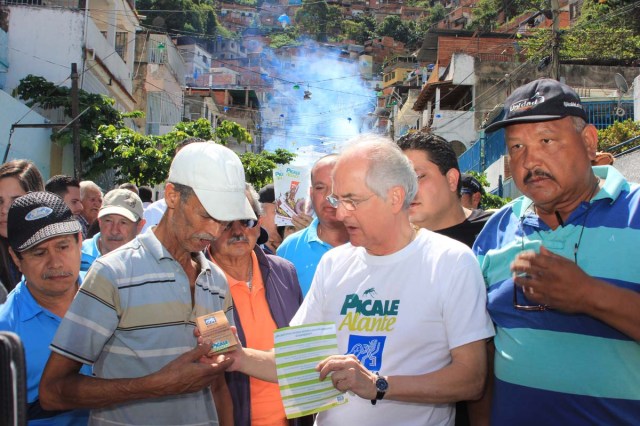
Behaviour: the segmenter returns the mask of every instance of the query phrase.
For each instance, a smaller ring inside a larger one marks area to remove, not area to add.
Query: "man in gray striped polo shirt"
[[[40,388],[42,405],[48,409],[62,410],[80,407],[91,408],[91,424],[179,425],[218,425],[232,420],[230,398],[222,373],[231,363],[223,355],[210,364],[196,362],[209,351],[207,344],[197,347],[193,332],[195,317],[223,309],[229,320],[233,321],[232,305],[227,283],[222,272],[205,259],[201,251],[223,231],[230,221],[256,218],[245,196],[244,171],[237,155],[225,147],[212,143],[193,143],[180,150],[171,165],[165,196],[168,208],[159,224],[122,247],[96,260],[63,321],[51,345],[52,354],[43,375]],[[77,373],[83,363],[93,365],[95,377],[82,376]]]

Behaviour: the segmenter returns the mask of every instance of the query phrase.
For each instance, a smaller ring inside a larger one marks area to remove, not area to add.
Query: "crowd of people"
[[[462,174],[449,142],[429,132],[409,133],[395,142],[379,135],[360,134],[339,153],[320,158],[311,169],[310,198],[314,215],[297,214],[290,229],[276,226],[273,184],[257,189],[247,183],[239,157],[223,145],[197,139],[184,140],[176,150],[161,199],[154,202],[152,189],[126,183],[105,193],[96,183],[59,175],[46,180],[30,160],[12,160],[0,166],[0,330],[18,334],[26,353],[28,420],[31,425],[235,425],[239,426],[332,425],[635,425],[640,420],[640,263],[633,260],[640,243],[640,186],[627,181],[613,166],[596,166],[597,130],[589,123],[576,91],[554,80],[539,79],[517,88],[505,101],[503,115],[485,130],[489,133],[503,128],[513,182],[523,195],[496,211],[482,210],[483,185],[471,175]],[[334,322],[339,353],[317,361],[317,377],[349,395],[349,402],[316,414],[287,420],[277,381],[273,332],[281,327]],[[211,342],[199,335],[196,317],[222,310],[241,344],[229,353],[211,355]]]

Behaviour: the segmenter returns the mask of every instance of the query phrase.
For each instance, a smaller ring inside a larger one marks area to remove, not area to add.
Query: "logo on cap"
[[[532,108],[541,103],[545,102],[545,97],[536,92],[531,98],[518,101],[512,104],[510,108],[510,112],[518,111],[523,110],[528,110]]]
[[[25,220],[30,221],[38,220],[51,214],[53,211],[51,208],[43,206],[44,207],[39,207],[31,211],[25,216]]]
[[[137,202],[133,196],[134,195],[128,195],[127,193],[126,199],[125,197],[124,202],[128,204],[132,209],[136,207],[136,204]]]
[[[576,102],[568,102],[566,101],[562,103],[566,107],[573,107],[583,109],[582,105],[580,103]]]

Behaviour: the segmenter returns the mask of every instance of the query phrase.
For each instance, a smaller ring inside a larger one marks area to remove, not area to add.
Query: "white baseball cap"
[[[209,215],[217,220],[228,221],[247,219],[257,219],[253,210],[245,194],[245,176],[243,166],[237,154],[222,145],[211,142],[197,142],[190,144],[179,150],[170,167],[168,182],[181,184],[192,188],[201,203]]]
[[[143,216],[143,209],[142,202],[137,194],[127,189],[114,189],[105,195],[102,206],[98,214],[98,218],[101,218],[107,215],[114,214],[122,216],[133,222],[139,221]]]

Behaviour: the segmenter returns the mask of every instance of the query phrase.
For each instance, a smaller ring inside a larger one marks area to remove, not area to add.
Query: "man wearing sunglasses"
[[[90,424],[167,425],[203,425],[232,424],[230,398],[222,373],[231,362],[225,357],[219,356],[206,363],[195,362],[210,351],[210,343],[198,346],[193,333],[196,317],[222,310],[233,325],[233,309],[224,274],[204,257],[203,251],[232,221],[247,219],[256,220],[256,216],[245,196],[245,176],[239,157],[226,147],[210,142],[190,144],[179,151],[172,162],[165,190],[167,209],[158,225],[133,239],[130,243],[99,258],[94,262],[51,344],[52,354],[45,369],[40,387],[42,404],[45,409],[64,410],[76,407],[91,408]],[[77,372],[83,363],[92,364],[95,377],[80,376]]]
[[[567,85],[548,79],[539,79],[518,88],[504,102],[504,118],[487,127],[488,132],[504,128],[513,181],[524,195],[501,209],[490,219],[476,241],[474,249],[482,266],[488,290],[488,309],[496,326],[494,387],[491,420],[493,425],[637,425],[640,413],[640,263],[637,256],[640,238],[640,191],[611,166],[591,167],[597,149],[597,132],[594,126],[586,124],[587,117],[577,93]]]
[[[223,270],[229,284],[234,306],[234,317],[239,339],[243,346],[263,350],[269,350],[274,347],[274,330],[287,326],[302,302],[303,298],[293,263],[274,255],[267,255],[258,245],[268,237],[267,231],[261,227],[263,218],[259,196],[251,185],[247,183],[247,197],[258,219],[250,219],[231,222],[217,239],[212,242],[206,254]],[[226,376],[233,402],[234,412],[234,426],[249,426],[253,424],[287,425],[283,404],[277,384],[255,379],[241,373],[235,372]]]
[[[486,378],[486,338],[493,336],[493,328],[485,308],[486,295],[479,266],[470,249],[457,241],[424,229],[416,230],[409,221],[409,206],[417,191],[417,179],[411,164],[392,140],[371,135],[363,135],[338,158],[333,174],[333,193],[326,198],[336,209],[336,218],[345,224],[351,242],[335,248],[324,255],[319,264],[309,293],[291,322],[291,326],[322,322],[335,322],[339,354],[320,361],[317,368],[321,380],[330,380],[337,390],[351,393],[348,403],[318,413],[317,425],[454,425],[456,401],[480,398]],[[246,349],[233,355],[236,359],[232,368],[266,379],[275,380],[272,353]]]

